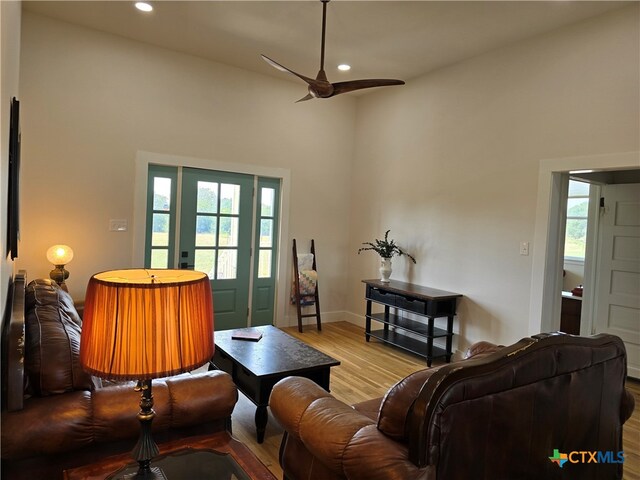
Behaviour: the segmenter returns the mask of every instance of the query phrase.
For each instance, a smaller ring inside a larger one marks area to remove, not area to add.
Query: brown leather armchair
[[[466,360],[416,372],[401,380],[382,398],[351,407],[339,401],[309,380],[297,377],[286,378],[274,386],[270,401],[272,412],[285,430],[280,452],[280,461],[286,479],[430,480],[483,479],[491,480],[542,479],[610,479],[622,477],[622,463],[613,463],[622,449],[622,425],[634,410],[634,399],[624,386],[626,375],[626,355],[623,342],[615,336],[601,335],[585,338],[561,334],[542,334],[507,347],[499,347],[483,342],[472,347]],[[561,467],[550,459],[557,451],[566,454],[575,451],[614,452],[602,458],[611,462],[591,463],[572,462],[582,457],[575,455]]]
[[[111,455],[131,451],[140,432],[140,426],[137,416],[140,394],[134,391],[132,382],[121,384],[104,384],[81,369],[78,359],[81,323],[70,296],[50,280],[35,280],[24,290],[25,277],[17,276],[13,286],[11,317],[4,320],[3,337],[3,399],[1,440],[2,478],[15,480],[25,478],[62,479],[62,470],[91,463]],[[238,397],[237,390],[230,376],[220,370],[195,374],[185,374],[153,381],[155,419],[152,425],[155,439],[158,443],[187,436],[230,430],[232,413]]]

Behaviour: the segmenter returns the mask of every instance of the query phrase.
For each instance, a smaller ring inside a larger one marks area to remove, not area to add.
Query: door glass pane
[[[272,249],[267,250],[260,250],[259,254],[258,269],[258,278],[271,278],[271,265]]]
[[[260,215],[264,217],[265,216],[273,216],[274,212],[274,206],[275,190],[272,188],[264,188],[264,186],[261,190],[261,211]]]
[[[153,210],[160,210],[169,211],[170,207],[171,189],[171,178],[156,177],[154,178],[153,197]]]
[[[228,250],[219,250],[218,254],[218,258],[217,279],[235,279],[237,275],[237,250],[233,249]]]
[[[272,236],[273,224],[273,219],[262,219],[260,222],[260,240],[259,247],[272,247],[272,242],[273,234]]]
[[[168,249],[151,249],[151,263],[150,268],[157,268],[162,269],[168,267]]]
[[[221,217],[220,220],[219,243],[220,246],[224,246],[233,247],[238,246],[238,237],[239,219],[236,217]]]
[[[209,277],[213,280],[215,271],[215,250],[211,249],[196,249],[194,257],[194,270],[206,273]]]
[[[218,183],[211,182],[197,181],[197,206],[196,208],[198,213],[217,213],[218,189]]]
[[[240,185],[228,184],[223,183],[221,186],[221,196],[220,213],[227,214],[232,214],[236,215],[239,213],[240,195]]]
[[[217,217],[211,216],[197,215],[196,220],[196,238],[195,243],[196,247],[209,246],[216,246],[216,239]]]
[[[577,181],[569,180],[569,187],[568,196],[589,196],[589,191],[590,185],[587,183]]]
[[[163,214],[154,213],[152,216],[152,239],[151,246],[169,246],[169,223],[170,215],[162,213]]]
[[[573,217],[576,216],[583,217],[587,217],[588,213],[589,198],[575,198],[573,199],[569,198],[567,204],[567,216]]]

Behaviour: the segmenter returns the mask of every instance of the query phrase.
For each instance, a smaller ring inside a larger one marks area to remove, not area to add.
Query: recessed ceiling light
[[[339,64],[337,68],[341,71],[347,71],[351,69],[351,66],[347,64]]]
[[[135,5],[136,8],[141,11],[146,12],[151,12],[153,9],[152,5],[146,2],[136,2]]]

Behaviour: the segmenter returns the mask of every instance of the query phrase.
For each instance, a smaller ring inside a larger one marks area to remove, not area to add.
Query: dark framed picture
[[[9,153],[8,196],[7,255],[10,255],[11,260],[17,258],[18,254],[19,226],[19,201],[20,143],[19,102],[14,96],[11,103],[10,120]]]

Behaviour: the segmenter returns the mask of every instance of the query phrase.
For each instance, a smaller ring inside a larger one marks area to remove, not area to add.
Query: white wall
[[[2,259],[0,263],[0,314],[4,311],[9,283],[13,270],[13,264],[6,250],[7,226],[8,154],[8,148],[11,100],[14,96],[19,99],[19,68],[20,44],[21,2],[2,2],[0,4],[0,59],[2,65],[0,83],[0,201],[0,252],[2,252]]]
[[[362,279],[377,277],[376,255],[356,255],[360,243],[383,235],[385,230],[419,260],[416,267],[402,259],[394,261],[394,278],[463,293],[456,325],[460,350],[480,338],[508,344],[527,334],[532,270],[531,256],[519,256],[519,242],[532,240],[536,214],[538,172],[541,159],[639,150],[639,56],[638,5],[633,6],[523,42],[517,43],[407,82],[407,86],[387,89],[359,98],[341,97],[325,102],[292,103],[302,95],[294,84],[28,14],[24,16],[20,88],[23,101],[23,231],[19,267],[28,269],[31,277],[46,275],[50,267],[43,256],[48,246],[59,241],[73,246],[77,255],[69,266],[71,294],[81,299],[88,278],[94,271],[131,264],[132,235],[107,232],[108,218],[132,218],[134,158],[138,150],[289,169],[292,177],[290,236],[302,243],[315,236],[321,263],[323,311],[345,310],[357,317],[364,315]]]
[[[362,316],[364,309],[362,278],[376,278],[378,263],[375,255],[355,255],[361,242],[378,238],[391,228],[391,236],[419,260],[415,266],[403,259],[395,259],[393,278],[462,293],[456,325],[459,350],[480,339],[509,344],[527,335],[532,267],[531,256],[519,256],[519,242],[532,241],[535,225],[538,172],[541,159],[639,150],[640,42],[638,4],[461,62],[407,83],[405,87],[385,90],[359,100],[351,207],[352,225],[347,310]]]
[[[579,285],[584,285],[584,262],[568,260],[565,260],[563,267],[564,271],[563,284],[563,291],[570,291]]]
[[[31,278],[49,275],[45,250],[54,243],[68,243],[76,253],[68,268],[71,274],[68,285],[74,298],[83,298],[89,275],[102,270],[131,266],[135,153],[142,151],[291,170],[291,188],[289,234],[305,244],[314,236],[321,261],[319,268],[323,286],[323,311],[343,310],[348,237],[348,209],[356,100],[347,96],[326,102],[316,101],[294,104],[305,93],[305,86],[217,64],[205,60],[27,13],[23,17],[23,44],[21,64],[21,91],[23,99],[23,238],[19,266],[28,270]],[[127,233],[108,232],[108,219],[129,219],[130,227]],[[282,245],[283,253],[291,258],[288,239]],[[290,261],[285,275],[290,276]]]

